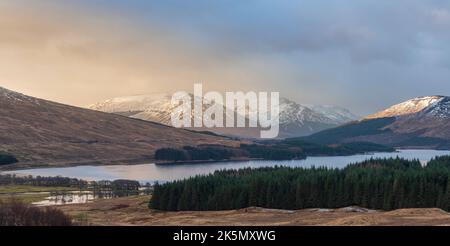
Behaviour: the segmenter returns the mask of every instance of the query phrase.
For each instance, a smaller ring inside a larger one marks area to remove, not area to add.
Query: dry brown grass
[[[48,207],[44,208],[40,208],[34,207],[17,200],[13,199],[8,201],[0,201],[0,226],[72,226],[72,219],[60,210],[56,208]]]
[[[227,138],[197,133],[187,130],[174,128],[159,124],[101,112],[70,106],[16,94],[22,100],[12,100],[8,97],[0,95],[0,116],[2,120],[0,130],[0,151],[11,153],[19,159],[19,163],[10,165],[0,166],[1,169],[22,168],[27,168],[39,166],[53,166],[118,164],[141,163],[151,161],[156,150],[165,147],[181,147],[186,145],[195,146],[199,144],[218,144],[230,146],[239,146],[240,141],[234,141]]]
[[[140,196],[136,197],[119,198],[110,200],[99,200],[89,204],[73,205],[67,205],[59,207],[64,212],[75,217],[82,217],[90,225],[97,225],[110,226],[114,225],[129,226],[147,226],[168,225],[175,226],[179,225],[196,226],[269,226],[332,226],[403,225],[408,226],[431,225],[450,225],[450,215],[446,212],[439,209],[403,209],[386,212],[353,208],[337,209],[307,209],[294,211],[258,208],[249,208],[237,210],[193,212],[189,211],[179,212],[164,212],[147,209],[149,197]]]

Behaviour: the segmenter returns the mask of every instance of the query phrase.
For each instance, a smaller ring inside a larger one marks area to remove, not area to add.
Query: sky
[[[214,0],[165,0],[155,1],[133,0],[0,0],[0,86],[38,97],[78,106],[84,106],[113,97],[184,90],[192,92],[194,83],[202,83],[205,91],[279,91],[280,95],[306,104],[327,104],[343,106],[360,115],[365,115],[414,97],[429,95],[450,95],[450,2],[442,0],[351,0],[347,1],[335,0]]]

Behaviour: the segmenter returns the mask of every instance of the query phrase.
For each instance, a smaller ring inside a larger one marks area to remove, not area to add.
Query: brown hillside
[[[152,159],[155,150],[162,147],[207,144],[239,145],[239,143],[223,137],[207,135],[170,127],[155,123],[125,117],[61,104],[27,96],[0,87],[0,150],[15,155],[21,162],[14,167],[25,167],[41,165],[96,164],[109,164],[119,162],[139,162]]]

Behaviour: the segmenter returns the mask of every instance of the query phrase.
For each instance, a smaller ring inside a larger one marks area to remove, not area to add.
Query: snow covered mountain
[[[308,135],[325,129],[334,127],[357,119],[357,117],[347,110],[339,107],[331,106],[303,105],[282,97],[280,100],[280,132],[279,137],[291,137]],[[141,95],[137,96],[121,97],[111,99],[91,105],[90,109],[127,116],[144,120],[152,121],[168,125],[171,125],[170,117],[171,113],[174,108],[171,103],[171,94],[165,93],[156,93],[158,94]],[[203,128],[197,130],[207,130],[221,134],[245,137],[258,137],[259,130],[254,128]]]
[[[387,145],[395,147],[420,148],[450,149],[450,97],[442,96],[428,96],[424,97],[418,97],[390,107],[382,111],[366,117],[362,120],[340,127],[323,131],[312,135],[305,138],[305,140],[321,143],[333,143],[363,141]]]
[[[170,113],[174,108],[171,103],[171,95],[164,93],[157,93],[153,94],[122,97],[114,98],[88,106],[91,109],[109,113],[113,113],[140,119],[156,122],[167,125],[171,125]]]
[[[280,98],[280,137],[293,137],[309,135],[322,130],[335,127],[358,119],[359,118],[347,110],[339,107],[333,106],[306,105],[300,104],[285,98]]]
[[[441,99],[437,102],[431,105],[425,110],[425,114],[436,117],[444,119],[450,118],[450,97],[441,97]]]
[[[418,97],[401,103],[388,108],[372,115],[367,116],[365,119],[373,119],[391,117],[406,115],[417,113],[433,105],[440,104],[438,103],[446,98],[442,96],[428,96],[424,97]]]
[[[338,106],[328,105],[306,105],[306,106],[315,111],[327,116],[328,118],[332,119],[335,123],[342,124],[348,123],[348,122],[353,120],[357,120],[359,117],[354,114],[347,109]]]

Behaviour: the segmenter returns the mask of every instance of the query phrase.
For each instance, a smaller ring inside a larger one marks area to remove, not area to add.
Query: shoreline
[[[77,162],[46,162],[46,164],[42,164],[42,162],[37,163],[25,162],[20,162],[12,164],[0,166],[0,173],[6,171],[14,171],[34,169],[43,168],[60,168],[82,166],[109,166],[122,165],[126,165],[133,166],[131,165],[152,164],[156,163],[154,159],[148,159],[142,158],[144,159],[116,160],[88,160]]]
[[[0,167],[0,175],[4,172],[25,170],[45,168],[65,168],[81,166],[115,166],[122,165],[129,166],[147,164],[152,164],[160,166],[169,166],[193,164],[202,164],[228,162],[232,163],[233,162],[258,161],[291,161],[289,160],[268,160],[260,158],[242,158],[223,160],[203,160],[181,161],[176,162],[170,161],[157,161],[154,159],[148,158],[150,159],[141,158],[143,159],[117,160],[88,160],[76,162],[47,162],[46,164],[41,163],[22,162],[1,166]],[[371,152],[357,153],[349,155],[311,155],[306,157],[305,159],[312,157],[336,157],[360,155],[373,155],[377,153],[391,153],[398,152],[401,150],[423,150],[446,151],[450,150],[446,150],[429,148],[395,148],[395,151],[389,152]]]
[[[170,161],[158,161],[153,164],[163,166],[166,165],[177,165],[196,164],[205,164],[212,163],[231,162],[237,162],[256,161],[263,161],[266,159],[258,158],[238,158],[234,159],[216,160],[198,160],[178,161],[174,161],[176,162]]]

